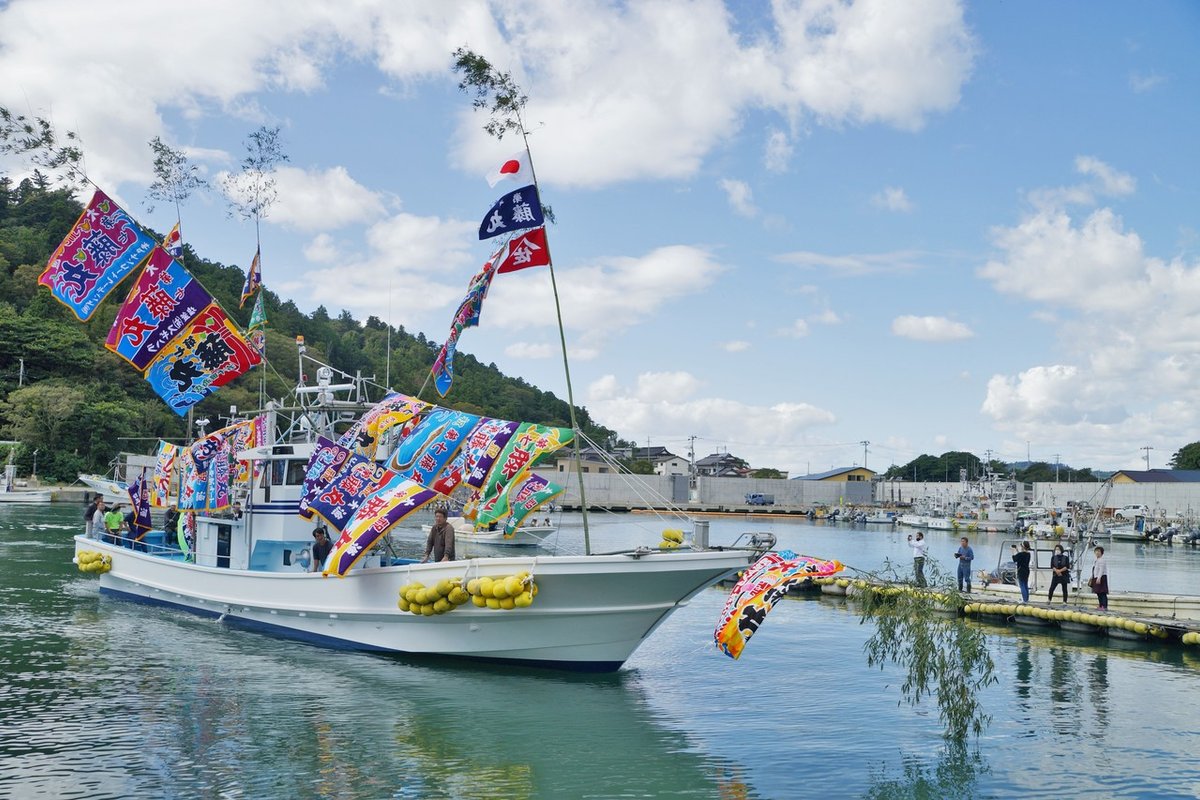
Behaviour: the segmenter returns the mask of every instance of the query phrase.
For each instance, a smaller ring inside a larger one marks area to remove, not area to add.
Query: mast
[[[565,338],[565,332],[562,318],[561,307],[554,270],[548,230],[543,222],[546,244],[548,267],[550,275],[558,328],[568,399],[569,417],[573,434],[573,443],[580,497],[580,508],[582,516],[585,554],[590,554],[590,534],[585,486],[583,475],[580,441],[581,434],[577,420]],[[529,146],[527,132],[519,111],[515,112],[519,124],[531,173],[540,203],[541,196],[531,151]]]

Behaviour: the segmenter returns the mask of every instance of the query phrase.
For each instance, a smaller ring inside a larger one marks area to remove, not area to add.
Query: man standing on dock
[[[963,592],[965,583],[965,593],[971,593],[971,570],[974,554],[966,537],[960,538],[960,546],[955,553],[955,557],[958,561],[957,578],[958,591]]]
[[[915,535],[915,540],[912,534],[907,537],[913,551],[913,564],[915,585],[919,587],[926,587],[927,585],[924,573],[924,566],[926,558],[928,545],[924,538],[923,532],[918,531]]]

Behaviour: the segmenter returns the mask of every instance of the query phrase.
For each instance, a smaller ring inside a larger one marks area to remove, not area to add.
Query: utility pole
[[[1059,465],[1060,454],[1056,453],[1055,456],[1055,483],[1059,482]]]
[[[867,466],[867,458],[868,450],[867,448],[870,443],[868,440],[863,440],[860,442],[863,446],[864,450],[863,467],[866,468]]]
[[[1142,446],[1141,450],[1145,452],[1146,471],[1150,471],[1150,455],[1149,451],[1153,449],[1153,446]]]

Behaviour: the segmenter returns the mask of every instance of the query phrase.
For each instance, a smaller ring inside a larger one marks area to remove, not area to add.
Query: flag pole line
[[[590,533],[580,445],[581,433],[577,420],[561,308],[553,263],[548,226],[542,225],[545,231],[546,250],[559,334],[568,398],[569,417],[573,434],[573,441],[580,496],[580,510],[582,514],[584,549],[586,555],[591,555]],[[521,131],[527,157],[529,161],[531,175],[540,204],[541,197],[532,156],[528,141],[528,133],[518,110],[515,115]]]

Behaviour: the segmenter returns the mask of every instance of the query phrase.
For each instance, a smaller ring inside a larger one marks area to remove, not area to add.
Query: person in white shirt
[[[927,585],[924,573],[924,566],[926,558],[928,546],[924,539],[923,532],[916,532],[915,540],[913,535],[909,535],[907,538],[913,550],[913,565],[915,582],[917,586],[924,587]]]

